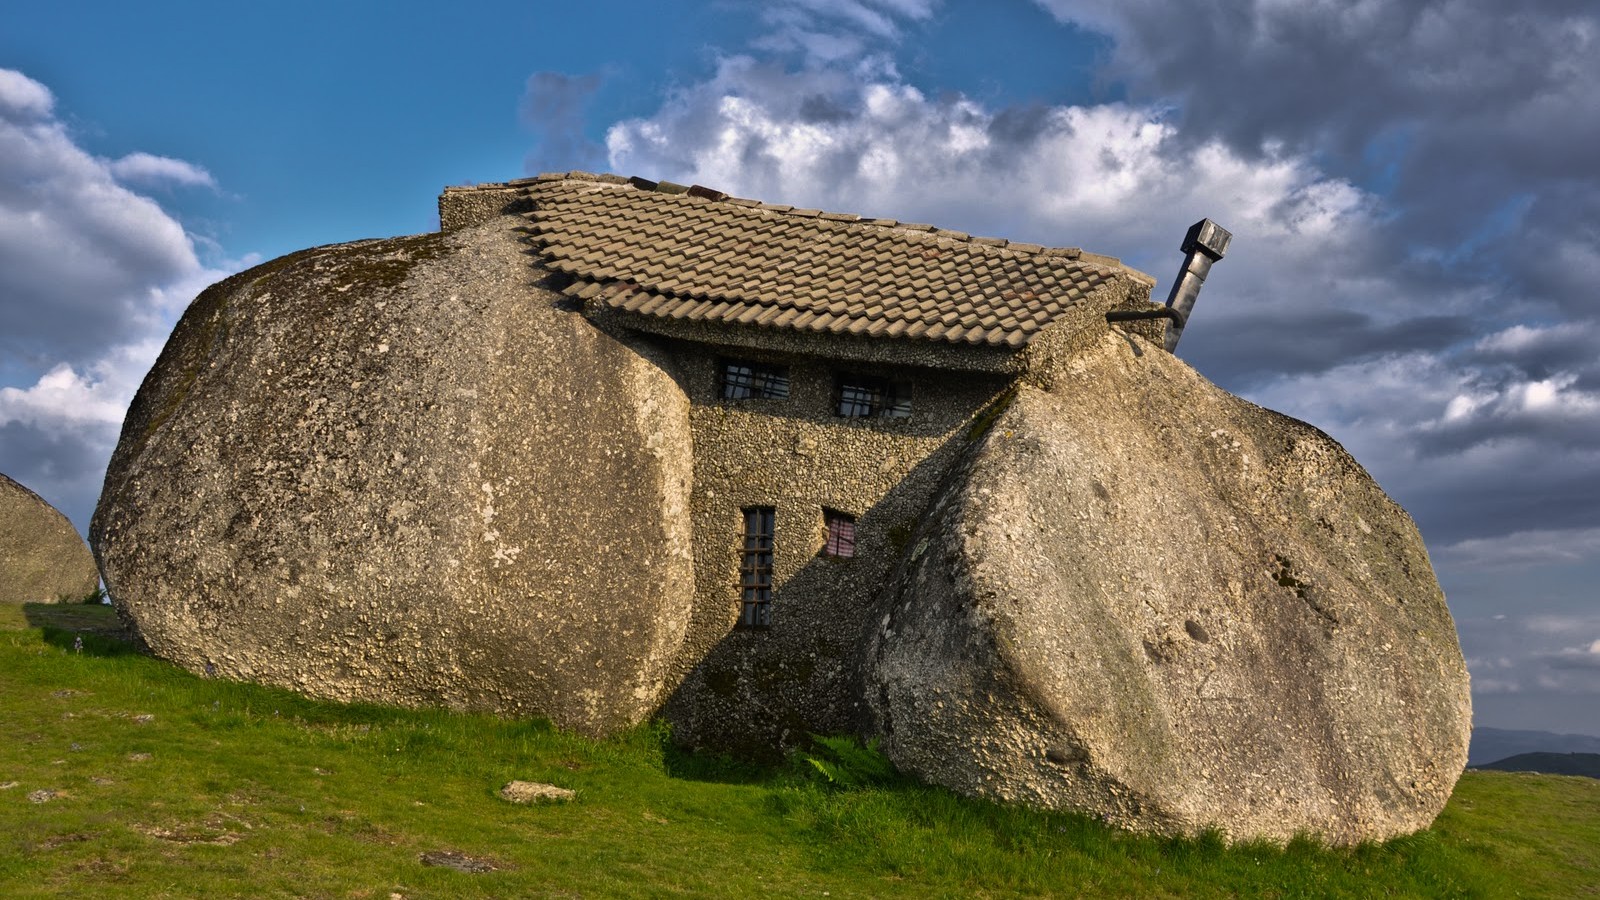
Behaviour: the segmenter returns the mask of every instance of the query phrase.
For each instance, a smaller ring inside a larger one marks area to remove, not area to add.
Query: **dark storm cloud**
[[[44,430],[19,422],[0,423],[0,472],[33,490],[66,515],[81,531],[86,529],[101,490],[106,462],[115,444],[118,428],[114,425],[100,423],[72,431]]]
[[[1588,0],[1552,0],[1536,4],[1508,4],[1495,0],[1402,0],[1380,3],[1257,3],[1229,0],[1185,13],[1178,26],[1170,3],[1140,0],[1113,4],[1085,0],[1037,0],[1058,17],[1114,36],[1113,72],[1136,92],[1175,104],[1186,140],[1221,139],[1244,155],[1282,144],[1316,156],[1335,173],[1384,187],[1396,212],[1391,227],[1395,240],[1448,255],[1454,252],[1496,255],[1522,295],[1557,304],[1573,295],[1556,251],[1571,241],[1590,250],[1591,268],[1596,255],[1595,213],[1600,194],[1600,104],[1593,101],[1594,86],[1600,83],[1600,8]]]
[[[823,94],[811,94],[804,98],[798,109],[798,117],[801,121],[809,123],[838,123],[848,121],[853,115],[850,109],[835,99]]]
[[[1467,359],[1477,366],[1505,365],[1514,367],[1535,378],[1546,378],[1560,372],[1577,372],[1582,377],[1591,377],[1600,372],[1600,322],[1570,322],[1551,327],[1517,326],[1482,340],[1468,352]]]
[[[1530,446],[1522,452],[1508,452],[1517,462],[1500,467],[1473,485],[1454,478],[1429,479],[1427,475],[1384,485],[1411,510],[1420,528],[1431,543],[1446,545],[1456,541],[1499,538],[1525,529],[1578,530],[1600,527],[1600,462],[1592,460],[1548,465],[1549,452]],[[1434,457],[1432,464],[1442,467],[1456,464],[1448,457]]]
[[[1368,220],[1369,241],[1331,248],[1326,272],[1366,272],[1367,298],[1306,266],[1302,289],[1329,308],[1295,314],[1248,287],[1234,297],[1247,311],[1207,309],[1205,295],[1184,354],[1217,380],[1328,428],[1361,449],[1358,455],[1411,510],[1433,543],[1501,539],[1536,530],[1558,544],[1600,525],[1600,204],[1600,102],[1600,7],[1587,0],[1508,4],[1493,0],[1402,0],[1380,3],[1264,3],[1230,0],[1182,10],[1155,0],[1036,0],[1063,21],[1112,36],[1114,48],[1109,72],[1136,97],[1170,106],[1181,144],[1220,141],[1245,158],[1284,151],[1306,155],[1325,171],[1380,194],[1384,211]]]
[[[1522,694],[1542,689],[1589,696],[1600,699],[1600,616],[1592,612],[1565,613],[1512,613],[1464,616],[1458,621],[1463,647],[1474,675],[1475,689],[1486,694]]]
[[[1583,144],[1549,140],[1552,135],[1600,137],[1600,107],[1590,101],[1587,89],[1600,80],[1600,13],[1589,0],[1565,0],[1515,5],[1493,0],[1397,0],[1380,3],[1261,3],[1226,0],[1179,13],[1170,3],[1148,0],[1102,3],[1079,0],[1038,0],[1058,17],[1112,34],[1116,45],[1111,74],[1151,96],[1180,103],[1186,132],[1197,137],[1219,136],[1240,150],[1254,151],[1270,140],[1287,141],[1317,152],[1335,151],[1356,160],[1376,142],[1407,143],[1420,161],[1473,160],[1472,170],[1491,168],[1544,177],[1591,176],[1594,164]]]
[[[1363,357],[1402,352],[1442,350],[1473,335],[1473,321],[1463,316],[1425,315],[1389,323],[1379,322],[1372,314],[1350,309],[1273,309],[1257,314],[1235,310],[1214,311],[1197,305],[1195,334],[1186,331],[1182,351],[1184,358],[1214,380],[1243,387],[1259,380],[1283,375],[1322,372]],[[1202,291],[1201,304],[1207,299]]]

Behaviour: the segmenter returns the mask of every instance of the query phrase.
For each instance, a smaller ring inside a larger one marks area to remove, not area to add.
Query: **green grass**
[[[1469,772],[1434,829],[1386,844],[1334,851],[1310,844],[1224,847],[1219,840],[1174,841],[1125,835],[1084,817],[1011,808],[968,800],[894,776],[842,777],[838,766],[870,765],[836,743],[819,745],[816,757],[835,766],[832,779],[805,759],[773,769],[675,752],[659,726],[643,727],[615,740],[589,741],[553,730],[544,723],[308,701],[286,692],[197,677],[127,649],[105,607],[0,606],[0,786],[0,840],[0,896],[269,897],[998,897],[1025,896],[1228,897],[1600,897],[1600,781],[1554,776]],[[512,778],[550,782],[578,791],[572,804],[524,807],[500,801],[495,792]],[[422,865],[420,855],[442,850],[489,860],[497,870],[476,874]],[[57,791],[47,803],[30,802],[30,793]]]

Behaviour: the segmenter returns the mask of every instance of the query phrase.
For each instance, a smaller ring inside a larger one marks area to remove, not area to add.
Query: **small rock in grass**
[[[470,873],[484,873],[494,871],[500,867],[490,859],[472,856],[456,851],[429,851],[421,854],[419,860],[423,865],[450,868],[458,871]]]
[[[146,724],[154,721],[155,716],[152,714],[140,714],[133,717],[133,722],[140,724]]]
[[[27,795],[27,799],[31,802],[37,804],[45,803],[55,799],[60,796],[57,791],[46,789],[39,789]]]
[[[19,783],[15,781],[8,781],[0,784],[0,790],[8,790],[17,787]]]
[[[152,758],[152,754],[145,752],[135,752],[133,753],[129,753],[126,758],[130,761],[135,762],[147,761]]]
[[[576,795],[574,791],[549,784],[514,780],[505,785],[499,793],[502,798],[512,803],[527,804],[549,802],[567,802],[575,799]]]

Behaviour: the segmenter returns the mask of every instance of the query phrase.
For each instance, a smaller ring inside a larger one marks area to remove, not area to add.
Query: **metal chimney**
[[[1231,233],[1207,218],[1190,227],[1180,248],[1186,255],[1180,274],[1173,284],[1166,305],[1177,313],[1168,324],[1164,344],[1166,351],[1174,352],[1201,288],[1213,262],[1222,259],[1231,241]]]

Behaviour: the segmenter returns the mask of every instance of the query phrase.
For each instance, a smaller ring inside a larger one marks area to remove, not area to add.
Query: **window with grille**
[[[837,415],[849,418],[879,417],[888,418],[908,418],[911,414],[911,391],[908,383],[880,377],[846,374],[839,376],[837,384]]]
[[[742,605],[739,625],[743,628],[766,628],[770,623],[770,609],[772,594],[775,511],[773,507],[753,507],[744,510],[744,537],[741,566],[741,587]]]
[[[826,536],[823,552],[826,556],[847,558],[855,556],[856,530],[856,522],[854,518],[846,514],[831,510],[824,510],[826,529]]]
[[[720,365],[719,381],[721,398],[725,400],[759,399],[788,400],[790,380],[787,367],[770,365],[738,360],[723,360]]]

